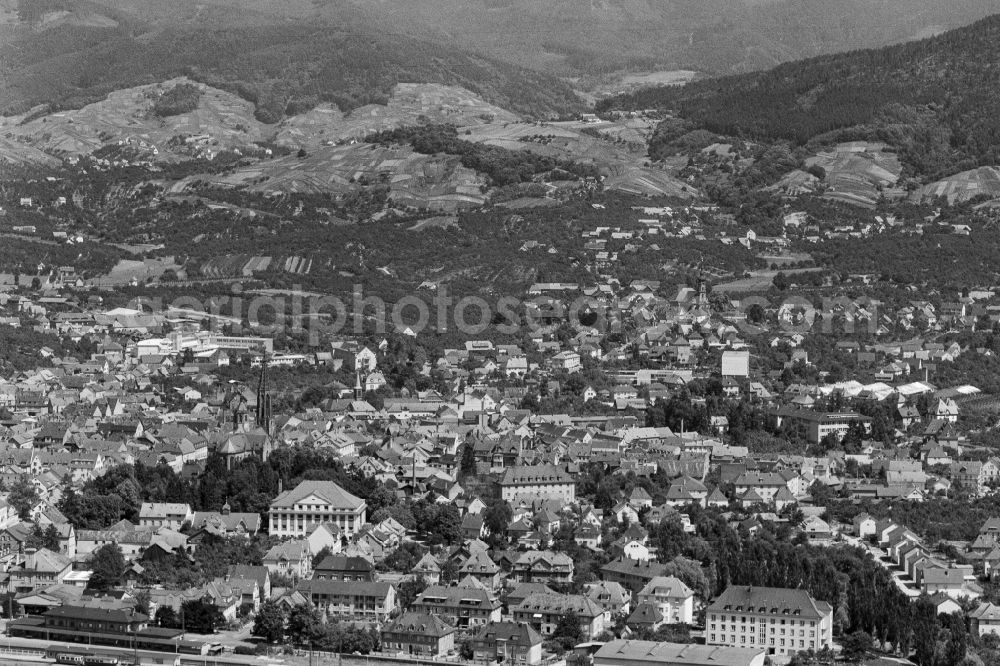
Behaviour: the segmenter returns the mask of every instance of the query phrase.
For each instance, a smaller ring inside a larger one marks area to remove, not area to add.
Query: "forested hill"
[[[790,141],[801,143],[830,140],[883,140],[899,149],[903,162],[917,174],[932,176],[1000,162],[1000,15],[994,15],[969,26],[932,38],[879,49],[850,52],[784,64],[766,72],[705,80],[682,87],[650,89],[601,102],[598,109],[670,108],[699,128],[726,135]],[[655,139],[649,147],[655,157],[662,149]]]
[[[344,112],[368,103],[384,103],[397,82],[436,83],[463,86],[499,106],[527,116],[544,116],[581,110],[584,105],[570,88],[557,78],[448,46],[395,34],[313,23],[299,20],[255,25],[234,25],[219,29],[182,25],[143,33],[127,24],[113,27],[65,24],[39,32],[19,30],[5,43],[0,33],[0,113],[18,114],[46,102],[54,108],[77,108],[104,98],[108,92],[185,75],[239,95],[257,104],[257,118],[268,123],[310,108],[320,101],[335,102]]]

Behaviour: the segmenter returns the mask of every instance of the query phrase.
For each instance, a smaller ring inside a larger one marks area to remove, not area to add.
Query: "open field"
[[[111,93],[105,100],[74,110],[53,113],[29,120],[24,115],[0,119],[0,138],[0,155],[16,156],[15,147],[28,158],[39,159],[38,150],[57,155],[84,155],[106,146],[126,143],[145,157],[157,161],[168,161],[191,155],[199,150],[215,152],[227,148],[241,148],[258,141],[272,140],[281,145],[312,148],[339,142],[360,139],[375,131],[428,122],[473,125],[491,122],[502,123],[519,121],[517,115],[490,104],[463,88],[433,84],[398,84],[386,105],[367,105],[345,115],[332,105],[326,103],[274,126],[255,120],[253,104],[234,95],[181,77],[157,84],[125,89]],[[191,112],[165,117],[154,116],[151,111],[157,94],[179,83],[193,83],[202,93],[197,108]],[[179,135],[199,138],[180,145],[174,145]]]
[[[631,92],[641,88],[669,85],[682,85],[696,78],[699,73],[693,70],[663,70],[659,71],[625,73],[611,80],[607,78],[590,88],[586,93],[597,98]]]
[[[0,135],[0,164],[38,166],[50,167],[59,165],[60,160],[31,145],[26,145]]]
[[[960,203],[981,195],[996,197],[1000,196],[1000,169],[993,167],[978,167],[980,168],[962,172],[927,185],[914,192],[913,198],[917,200],[925,198],[936,198],[940,196],[945,196],[951,204]]]
[[[872,208],[884,189],[893,187],[898,180],[902,170],[898,156],[885,150],[885,144],[862,142],[851,142],[836,145],[830,150],[821,152],[806,160],[806,167],[819,166],[827,172],[824,181],[828,188],[824,198]]]
[[[390,197],[398,204],[447,211],[483,205],[486,197],[481,188],[485,181],[473,170],[463,167],[456,156],[429,156],[416,153],[407,147],[385,147],[372,144],[359,143],[339,146],[323,146],[304,157],[291,155],[239,168],[228,174],[217,176],[201,176],[202,180],[225,186],[248,186],[252,189],[265,192],[321,192],[346,193],[354,187],[354,182],[365,179],[373,183],[385,178],[390,186]]]
[[[434,84],[399,83],[395,88],[386,106],[368,105],[354,110],[346,116],[331,104],[322,104],[310,111],[288,119],[281,124],[275,136],[276,143],[283,145],[313,147],[334,142],[361,138],[374,132],[423,123],[443,123],[464,126],[498,123],[518,122],[519,116],[489,103],[463,88]]]
[[[798,196],[814,192],[818,189],[820,182],[817,177],[800,169],[796,169],[784,175],[777,183],[776,183],[764,189],[792,196]]]
[[[178,181],[161,183],[172,198],[198,196],[191,184],[198,181],[271,193],[347,193],[359,182],[388,183],[394,204],[447,212],[481,206],[487,200],[486,178],[461,165],[458,156],[417,154],[406,146],[372,146],[361,141],[367,134],[386,129],[428,123],[446,123],[458,126],[461,139],[596,165],[608,189],[644,195],[693,196],[688,187],[673,176],[674,168],[648,164],[645,144],[656,123],[646,119],[629,119],[613,122],[527,122],[462,88],[435,84],[398,83],[386,105],[367,105],[345,115],[328,103],[272,126],[255,120],[253,104],[224,91],[195,82],[201,93],[197,108],[189,112],[161,118],[152,113],[153,104],[162,91],[189,80],[180,77],[162,83],[116,91],[106,99],[80,109],[39,116],[0,119],[0,144],[0,154],[12,160],[51,164],[54,157],[80,156],[113,146],[114,159],[174,162],[197,157],[211,159],[224,149],[246,151],[252,146],[257,158],[214,175],[196,174]],[[266,155],[258,144],[270,141],[293,149],[289,155]],[[230,204],[202,201],[212,207],[235,208]],[[239,210],[241,214],[255,216],[257,211]]]
[[[687,185],[659,167],[648,166],[644,147],[640,149],[597,138],[583,131],[586,127],[602,132],[613,132],[616,127],[623,131],[638,132],[643,125],[627,120],[620,123],[590,124],[579,122],[528,123],[495,123],[466,128],[461,138],[514,150],[526,150],[542,155],[594,164],[605,178],[604,188],[645,195],[666,195],[690,198],[693,194]]]
[[[819,271],[823,269],[817,268],[807,268],[803,269],[792,269],[781,271],[774,270],[762,271],[753,271],[749,277],[718,284],[713,286],[713,291],[723,293],[748,293],[765,291],[771,287],[774,278],[780,271],[787,275]]]
[[[191,112],[162,118],[150,113],[157,94],[179,83],[193,83],[183,77],[157,84],[114,91],[104,100],[76,110],[57,112],[24,122],[25,117],[0,118],[0,134],[11,134],[21,143],[55,155],[84,155],[103,147],[124,142],[149,158],[162,161],[177,159],[177,153],[186,154],[198,148],[216,152],[225,148],[238,148],[263,139],[268,131],[266,126],[254,119],[254,105],[238,97],[206,85],[194,83],[202,92],[198,107]],[[171,147],[171,139],[180,135],[209,137],[201,141]]]
[[[757,255],[758,258],[764,261],[769,265],[773,264],[780,267],[790,264],[806,261],[811,261],[812,257],[809,253],[799,252],[791,252],[778,255],[762,253]]]

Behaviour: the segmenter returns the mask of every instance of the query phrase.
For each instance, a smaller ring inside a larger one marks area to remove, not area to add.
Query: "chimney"
[[[36,555],[37,551],[36,548],[30,547],[25,549],[25,555],[24,570],[34,570],[36,567]]]

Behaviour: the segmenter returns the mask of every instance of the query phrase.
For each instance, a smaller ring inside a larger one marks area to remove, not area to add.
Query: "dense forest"
[[[567,160],[561,160],[527,151],[514,151],[495,146],[461,140],[455,127],[450,125],[424,125],[383,131],[366,137],[366,142],[384,144],[403,143],[411,145],[416,152],[431,155],[443,153],[461,156],[462,165],[485,174],[489,177],[493,185],[503,186],[532,181],[537,175],[558,170],[565,173],[553,175],[553,179],[560,180],[590,177],[596,178],[598,174],[595,166]]]
[[[1000,161],[1000,70],[997,66],[996,44],[1000,41],[1000,16],[991,16],[972,25],[932,38],[878,49],[857,51],[784,64],[766,72],[704,80],[681,87],[659,87],[600,102],[599,110],[658,108],[671,109],[697,129],[730,136],[789,141],[798,143],[862,140],[884,141],[897,149],[905,165],[915,173],[933,177]],[[655,154],[659,142],[678,138],[660,133],[650,146]]]
[[[156,116],[164,117],[188,113],[196,109],[201,97],[201,90],[195,85],[187,83],[179,83],[162,93],[155,101],[152,110]]]
[[[95,29],[64,25],[38,33],[25,33],[0,47],[0,112],[21,113],[42,102],[54,108],[77,108],[102,99],[113,90],[160,81],[183,75],[236,94],[256,104],[257,118],[268,124],[307,110],[321,102],[334,102],[345,112],[366,104],[385,104],[396,82],[424,82],[460,85],[505,108],[530,116],[545,116],[579,110],[583,106],[568,86],[557,79],[427,41],[377,32],[359,33],[346,28],[299,22],[292,22],[221,29],[170,27],[139,40],[127,27]]]

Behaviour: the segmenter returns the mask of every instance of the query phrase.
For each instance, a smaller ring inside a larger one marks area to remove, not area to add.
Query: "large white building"
[[[722,376],[739,377],[749,377],[749,361],[750,355],[748,350],[727,350],[722,352],[721,365],[721,372]]]
[[[814,600],[806,590],[744,586],[730,586],[706,609],[706,644],[711,645],[766,649],[768,654],[791,655],[803,650],[819,650],[833,646],[833,608],[826,602]]]
[[[332,481],[302,481],[296,488],[282,493],[271,502],[269,514],[269,534],[281,537],[289,536],[298,537],[305,536],[311,532],[314,525],[325,523],[334,523],[348,539],[352,537],[366,522],[366,505],[365,501],[349,493]]]
[[[140,527],[153,528],[167,527],[174,530],[180,530],[183,525],[192,521],[194,515],[189,504],[183,503],[142,503],[140,508],[139,523]]]
[[[508,502],[515,503],[521,500],[532,501],[539,499],[551,499],[571,503],[575,501],[575,480],[564,470],[554,465],[519,465],[508,468],[500,482],[502,499]]]

